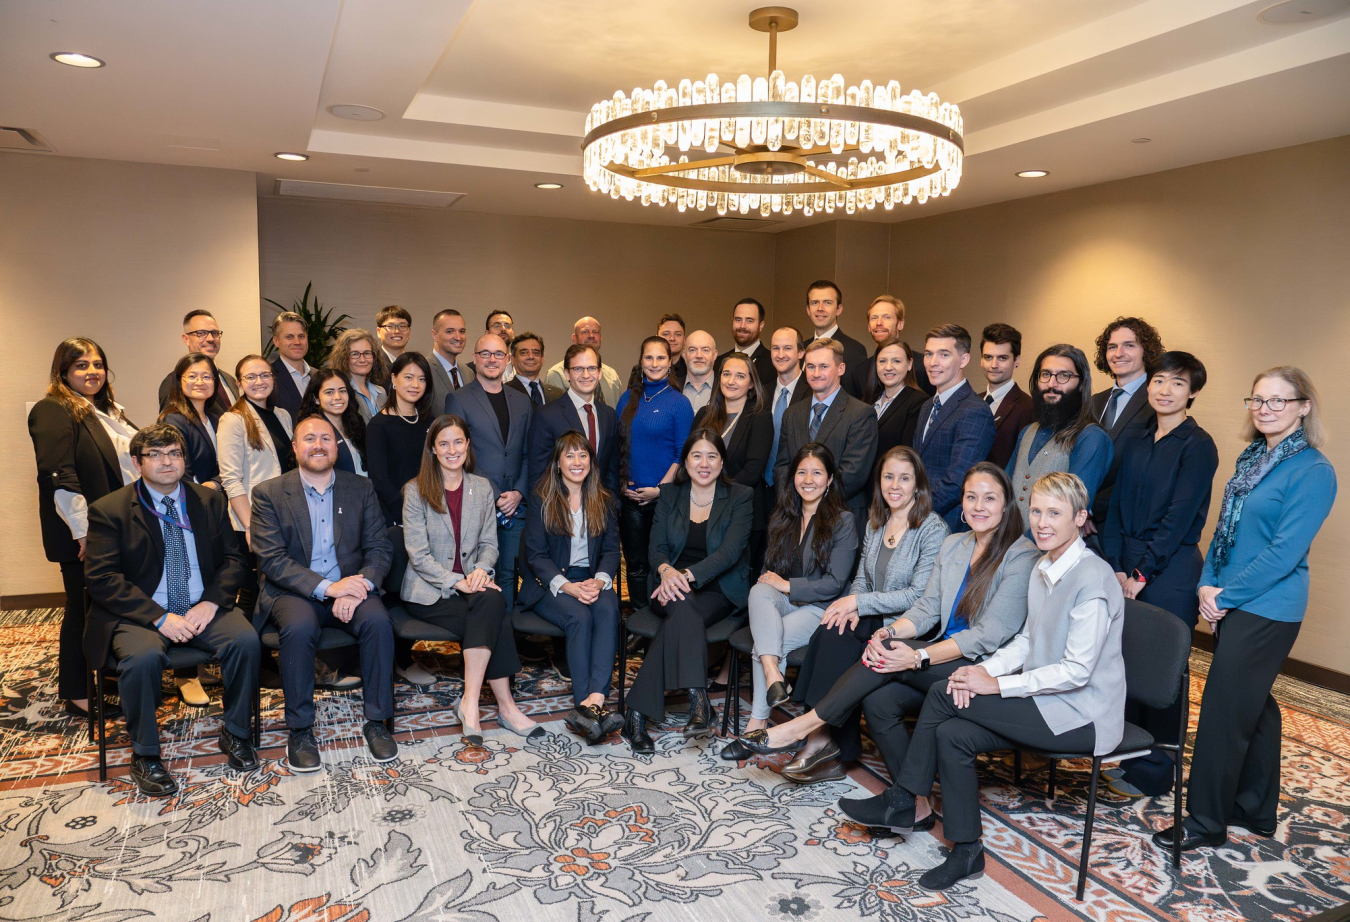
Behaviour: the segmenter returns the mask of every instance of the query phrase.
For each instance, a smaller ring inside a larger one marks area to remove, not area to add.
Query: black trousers
[[[236,531],[236,536],[239,546],[244,549],[247,562],[243,580],[237,593],[235,608],[241,612],[247,617],[251,617],[258,599],[260,583],[260,577],[257,558],[249,548],[246,539],[246,533],[242,531]]]
[[[60,562],[60,567],[65,595],[65,607],[59,635],[58,658],[58,694],[62,699],[71,700],[82,699],[87,695],[88,667],[83,648],[83,640],[87,610],[83,561]]]
[[[857,665],[870,637],[882,625],[882,616],[860,617],[856,627],[841,634],[837,628],[818,627],[811,638],[794,688],[793,699],[813,709],[832,690],[842,675]],[[839,723],[831,722],[831,737],[841,749],[840,759],[855,762],[861,755],[861,709],[856,703]]]
[[[160,748],[156,711],[162,700],[162,674],[168,664],[168,650],[175,644],[157,630],[122,621],[112,635],[112,651],[118,663],[120,697],[135,755],[159,756]],[[207,651],[220,663],[223,683],[223,724],[231,734],[242,739],[251,739],[251,719],[260,661],[260,645],[257,633],[239,609],[221,609],[203,631],[183,645]]]
[[[510,677],[523,669],[516,650],[511,621],[507,615],[502,591],[489,588],[466,596],[456,593],[427,606],[407,601],[405,605],[411,617],[440,627],[461,637],[461,649],[487,648],[491,653],[483,678],[490,680]]]
[[[639,504],[624,497],[621,504],[619,523],[620,538],[626,569],[626,586],[629,600],[636,611],[649,605],[648,585],[650,573],[649,554],[650,535],[653,525],[656,508],[656,502]]]
[[[315,654],[322,628],[336,628],[354,636],[358,642],[364,711],[366,720],[383,721],[393,715],[392,679],[394,638],[391,620],[377,593],[373,592],[356,607],[350,622],[344,624],[334,616],[332,599],[324,602],[291,594],[282,595],[273,605],[271,615],[278,625],[280,637],[279,663],[284,696],[286,725],[290,730],[306,729],[314,724],[314,680]]]
[[[1186,826],[1194,832],[1216,835],[1225,832],[1230,820],[1261,828],[1275,828],[1278,809],[1282,723],[1279,707],[1270,690],[1293,645],[1302,623],[1274,621],[1243,610],[1230,610],[1219,624],[1211,669],[1204,689],[1189,778]]]
[[[1033,697],[975,696],[966,709],[957,709],[944,684],[931,686],[918,718],[914,738],[900,772],[898,785],[916,796],[930,796],[935,780],[941,776],[944,837],[958,843],[976,842],[982,837],[978,793],[979,787],[975,761],[977,754],[1020,746],[1055,751],[1093,751],[1096,731],[1091,723],[1057,735],[1047,727]]]
[[[661,626],[651,643],[641,666],[628,693],[627,704],[648,718],[659,720],[665,716],[665,694],[668,689],[707,688],[707,650],[706,627],[727,618],[735,609],[734,604],[714,588],[694,590],[683,599],[664,604],[653,600],[650,609],[662,618]]]

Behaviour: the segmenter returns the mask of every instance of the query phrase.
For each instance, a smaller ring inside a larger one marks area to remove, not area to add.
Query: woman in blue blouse
[[[1281,715],[1270,689],[1294,643],[1309,600],[1308,552],[1335,499],[1337,478],[1330,463],[1317,447],[1323,440],[1317,393],[1307,375],[1298,368],[1282,365],[1258,375],[1246,403],[1251,415],[1243,433],[1251,442],[1238,458],[1234,477],[1228,482],[1198,589],[1200,615],[1214,627],[1214,657],[1204,691],[1192,761],[1181,849],[1223,845],[1230,825],[1264,836],[1275,835],[1280,784]],[[1175,831],[1170,827],[1153,836],[1158,845],[1171,848]]]
[[[692,428],[694,415],[691,404],[669,380],[671,358],[669,344],[658,335],[644,339],[641,347],[640,374],[631,379],[629,388],[618,401],[620,445],[620,482],[623,486],[619,523],[621,543],[626,564],[628,597],[635,610],[647,607],[649,600],[649,536],[653,526],[661,484],[672,482],[678,469],[681,450]]]

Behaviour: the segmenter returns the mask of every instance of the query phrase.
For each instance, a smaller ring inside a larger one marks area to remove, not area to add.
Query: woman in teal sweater
[[[1251,415],[1245,433],[1251,444],[1238,457],[1235,475],[1226,486],[1220,515],[1203,569],[1199,589],[1200,615],[1212,625],[1215,638],[1214,658],[1203,694],[1188,790],[1188,818],[1184,821],[1183,850],[1224,844],[1230,824],[1262,836],[1275,835],[1280,782],[1281,716],[1270,689],[1298,634],[1308,601],[1308,553],[1317,533],[1333,506],[1337,480],[1331,464],[1317,448],[1323,439],[1317,392],[1303,370],[1281,365],[1258,375],[1246,403]],[[1158,845],[1171,848],[1174,832],[1170,827],[1154,835]]]

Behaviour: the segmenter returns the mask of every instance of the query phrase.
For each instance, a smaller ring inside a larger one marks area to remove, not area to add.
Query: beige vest
[[[1012,477],[1017,501],[1025,524],[1030,528],[1029,511],[1029,497],[1032,487],[1037,480],[1048,473],[1068,471],[1071,447],[1066,447],[1056,442],[1053,436],[1041,449],[1033,460],[1029,460],[1030,449],[1039,427],[1039,423],[1031,423],[1023,432]]]

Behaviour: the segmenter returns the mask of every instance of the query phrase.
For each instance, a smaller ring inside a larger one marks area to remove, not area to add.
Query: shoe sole
[[[917,885],[928,892],[942,892],[964,882],[982,879],[986,873],[983,869],[954,881],[945,887],[937,888],[926,887],[921,882]]]
[[[385,757],[376,756],[373,752],[370,752],[370,757],[374,762],[381,763],[385,763],[394,761],[398,759],[398,754],[397,752]],[[481,746],[481,741],[479,745]]]
[[[310,768],[300,767],[294,765],[288,759],[284,759],[282,763],[289,772],[304,774],[317,772],[321,770],[323,766],[320,761],[320,764]]]

